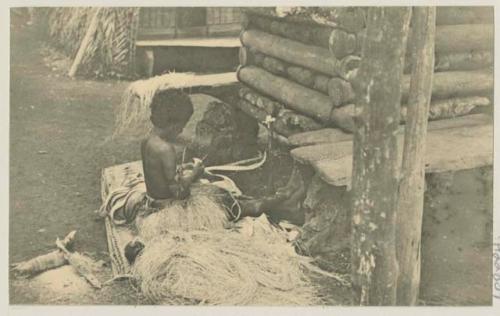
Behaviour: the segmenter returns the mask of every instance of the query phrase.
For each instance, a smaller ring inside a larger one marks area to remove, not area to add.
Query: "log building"
[[[315,172],[304,205],[311,213],[306,214],[304,229],[311,225],[315,231],[308,245],[313,255],[336,250],[348,239],[350,220],[348,204],[352,170],[352,134],[354,130],[357,68],[361,59],[361,45],[366,32],[365,25],[366,9],[353,7],[344,8],[296,9],[287,13],[274,8],[248,8],[243,11],[238,77],[243,86],[240,90],[237,107],[261,123],[269,116],[276,118],[272,128],[278,140],[290,147],[291,154],[297,163],[308,166]],[[425,161],[427,185],[422,242],[422,301],[444,300],[449,303],[491,304],[491,277],[492,199],[493,127],[492,123],[493,103],[493,9],[486,7],[438,7],[436,15],[435,61]],[[406,116],[406,104],[410,87],[410,71],[414,56],[406,55],[402,86],[400,144],[401,152]],[[319,207],[320,201],[329,200],[330,207]],[[317,237],[318,226],[323,230],[321,239]],[[480,187],[485,184],[484,190],[471,189],[474,185]],[[327,209],[321,215],[316,209]],[[413,44],[410,36],[408,45]]]

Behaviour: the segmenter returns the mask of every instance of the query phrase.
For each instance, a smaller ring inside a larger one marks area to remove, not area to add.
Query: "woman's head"
[[[156,94],[153,99],[151,106],[151,121],[155,127],[171,137],[176,137],[182,130],[190,118],[193,112],[193,105],[188,95],[181,91],[167,90]]]

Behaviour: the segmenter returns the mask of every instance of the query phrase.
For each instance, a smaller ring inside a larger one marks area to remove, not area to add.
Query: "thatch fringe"
[[[150,107],[153,99],[156,93],[162,90],[186,87],[194,80],[195,74],[189,73],[168,73],[168,74],[157,76],[143,80],[139,80],[134,82],[129,85],[123,95],[120,103],[115,110],[115,129],[113,135],[114,139],[119,136],[142,137],[148,134],[152,127],[150,119]]]
[[[125,76],[133,74],[133,61],[135,54],[135,44],[137,33],[139,14],[139,8],[101,8],[78,7],[74,8],[52,8],[49,17],[49,33],[54,44],[70,57],[74,58],[84,37],[93,15],[98,11],[98,24],[91,43],[87,49],[82,60],[80,73],[85,75],[110,76]]]

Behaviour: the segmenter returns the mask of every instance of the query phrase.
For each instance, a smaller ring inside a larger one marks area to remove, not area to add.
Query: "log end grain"
[[[357,44],[356,36],[345,31],[340,29],[333,29],[330,34],[328,44],[329,42],[329,50],[337,59],[341,59],[355,52]]]

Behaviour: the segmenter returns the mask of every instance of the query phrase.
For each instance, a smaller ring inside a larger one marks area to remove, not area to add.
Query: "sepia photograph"
[[[8,305],[13,306],[123,305],[200,306],[492,306],[500,297],[500,243],[495,243],[493,214],[494,112],[494,5],[421,6],[337,6],[334,0],[327,6],[183,6],[181,2],[152,6],[10,6],[8,192]]]

